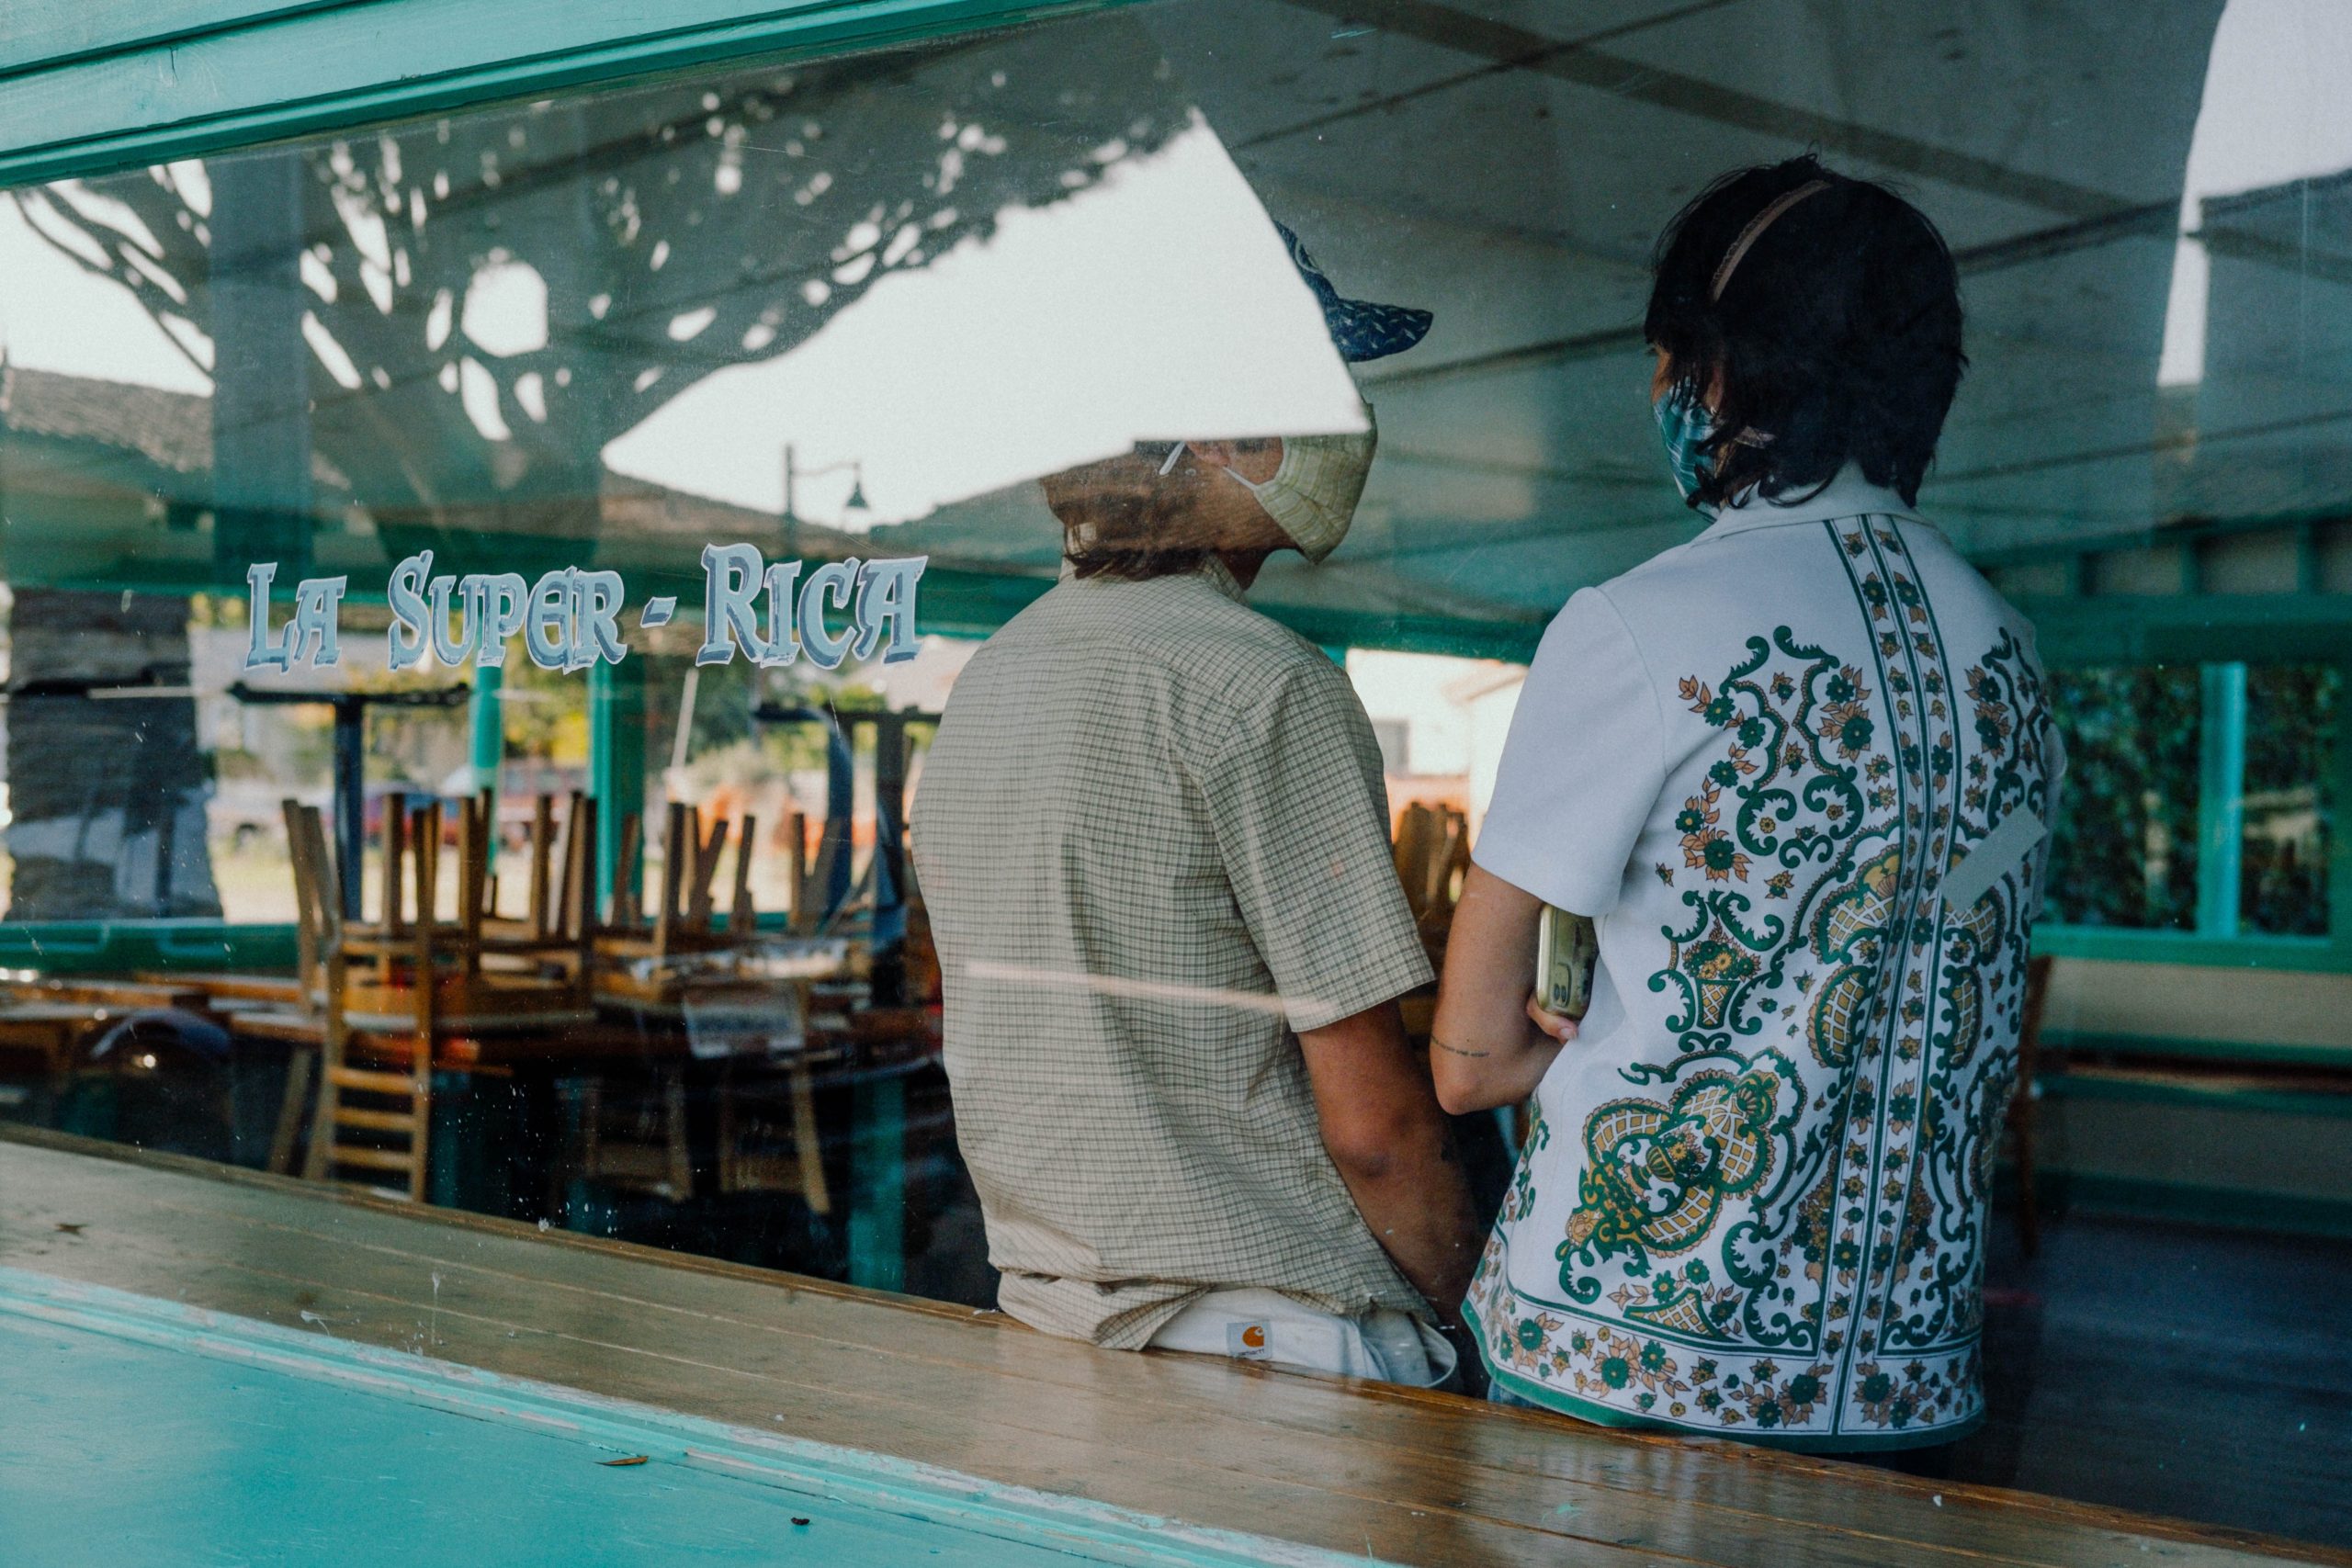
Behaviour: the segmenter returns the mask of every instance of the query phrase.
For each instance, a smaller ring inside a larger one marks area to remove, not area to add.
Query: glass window
[[[2067,747],[2067,761],[2050,870],[2045,918],[2064,924],[2187,931],[2196,930],[2198,914],[2200,684],[2196,666],[2098,666],[2050,671],[2050,701]]]
[[[2337,765],[2342,672],[2327,665],[2255,665],[2246,671],[2240,919],[2246,931],[2320,937],[2330,933],[2329,876],[2333,808]]]
[[[2342,1016],[2330,880],[2352,547],[2350,222],[2352,16],[2315,0],[1936,9],[1713,4],[1161,0],[835,59],[744,59],[0,192],[1,1005],[162,985],[234,1048],[0,1053],[0,1115],[984,1307],[999,1291],[945,1066],[945,974],[919,871],[915,803],[946,795],[955,694],[980,689],[988,642],[1079,570],[1174,560],[1216,581],[1212,549],[1169,531],[1168,476],[1254,521],[1290,452],[1371,454],[1337,550],[1267,559],[1245,598],[1353,684],[1365,723],[1322,738],[1387,805],[1312,820],[1289,871],[1353,830],[1408,889],[1394,974],[1439,953],[1540,639],[1569,599],[1698,536],[1660,448],[1643,319],[1657,235],[1721,172],[1805,152],[1905,192],[1942,228],[1965,300],[1968,367],[1917,506],[2068,655],[2043,689],[2067,745],[2044,919],[2167,962],[2060,976],[2051,1017],[2086,1036],[2119,1037],[2143,978],[2217,1001],[2198,1044]],[[1770,756],[1747,739],[1631,881],[1702,903],[1643,1005],[1689,965],[1685,1065],[1808,1025],[1732,1010],[1736,935],[1813,922],[1800,872],[1829,863],[1784,814],[1919,810],[1908,773],[1941,774],[1952,752],[1874,739],[1868,703],[1915,702],[1973,747],[2022,736],[2035,698],[2008,661],[1937,672],[1914,601],[1908,671],[1894,628],[1813,676],[1761,609],[1748,671],[1660,670],[1662,722],[1717,724],[1751,699],[1821,743],[1779,750],[1797,807],[1717,811]],[[1818,1378],[1676,1391],[1758,1363],[1705,1348],[1756,1258],[1662,1262],[1635,1315],[1685,1337],[1577,1374],[1767,1419]],[[396,1135],[348,1168],[305,1144],[327,1009],[375,1052],[428,1041],[430,1157],[403,1165]],[[1057,875],[1090,868],[1024,833],[1082,747],[1006,744],[1025,776],[988,829]],[[1430,312],[1408,352],[1345,362],[1302,258],[1340,295]],[[1919,1123],[1977,1140],[1938,1191],[1976,1197],[2000,1133],[2006,1064],[1978,1059],[1971,1104]],[[2084,1192],[2179,1179],[2167,1139],[2082,1124]],[[2235,968],[2170,964],[2228,941],[2313,983],[2271,1014],[2233,1000]],[[1202,747],[1091,784],[1105,846],[1144,841],[1143,774],[1204,766]],[[1907,868],[1881,857],[1819,925],[1866,955]],[[1111,720],[1153,700],[1089,667],[1051,682],[1058,711]],[[1804,1017],[1907,1016],[1927,1006],[1825,971]],[[1489,1213],[1510,1182],[1513,1135],[1483,1115],[1456,1122]],[[1074,940],[1047,955],[1116,1002],[1127,982]],[[1154,882],[1218,914],[1240,900],[1197,866]],[[1626,1171],[1688,1163],[1656,1130],[1622,1133]],[[1256,948],[1179,997],[1271,986]],[[1585,1229],[1612,1259],[1635,1247],[1633,1204]],[[2024,1010],[1996,987],[1968,1027],[2007,1028]],[[1107,876],[1086,890],[1125,917],[1138,884]],[[2119,1321],[2113,1303],[2075,1303],[2051,1322]],[[1425,1037],[1435,993],[1419,987],[1399,1016]],[[2286,1182],[2256,1149],[2238,1193]],[[1324,889],[1283,880],[1261,920]],[[1971,810],[2015,788],[1980,775]]]

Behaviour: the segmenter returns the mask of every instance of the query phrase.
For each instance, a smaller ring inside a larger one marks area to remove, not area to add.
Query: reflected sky
[[[922,270],[893,276],[785,357],[718,369],[605,449],[614,470],[768,512],[782,507],[781,439],[793,439],[804,464],[860,460],[870,516],[843,520],[851,527],[919,517],[941,505],[1126,450],[1136,440],[1210,434],[1277,435],[1362,430],[1354,389],[1261,206],[1213,132],[1198,119],[1157,153],[1119,163],[1098,186],[1048,208],[1008,210],[987,243],[968,242]],[[852,482],[844,473],[795,499],[797,510],[830,522]]]
[[[2210,264],[2205,246],[2196,239],[2204,199],[2352,170],[2352,112],[2346,111],[2346,84],[2352,81],[2352,29],[2342,0],[2229,0],[2217,29],[2185,176],[2179,243],[2166,318],[2159,381],[2164,386],[2192,385],[2204,378]]]

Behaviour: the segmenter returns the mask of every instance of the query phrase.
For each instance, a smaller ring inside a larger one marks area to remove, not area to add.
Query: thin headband
[[[1796,204],[1830,186],[1830,181],[1815,179],[1783,194],[1758,213],[1741,231],[1726,253],[1713,277],[1710,293],[1710,303],[1719,302],[1731,276],[1751,246],[1772,223]]]

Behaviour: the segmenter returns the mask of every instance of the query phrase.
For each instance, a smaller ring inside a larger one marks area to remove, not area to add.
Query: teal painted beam
[[[2352,1119],[2352,1093],[2290,1089],[2200,1082],[2192,1077],[2163,1078],[2063,1072],[2043,1074],[2038,1081],[2047,1098],[2191,1106],[2224,1113],[2249,1112]]]
[[[2020,597],[2018,606],[2036,625],[2040,651],[2051,665],[2308,660],[2333,661],[2352,659],[2352,595],[2201,594],[2193,596],[2121,595],[2078,600],[2052,597]]]
[[[591,667],[588,677],[589,754],[589,793],[597,802],[597,897],[613,887],[621,854],[623,817],[634,813],[641,818],[644,809],[645,664],[643,658],[629,658],[616,665],[601,663]],[[628,871],[631,886],[641,886],[643,833]]]
[[[2183,1038],[2068,1030],[2046,1030],[2041,1042],[2044,1051],[2114,1059],[2126,1062],[2186,1061],[2236,1066],[2287,1067],[2336,1072],[2352,1071],[2352,1044],[2283,1044],[2273,1042]],[[2352,1112],[2352,1095],[2339,1095],[2347,1112]]]
[[[2199,762],[2198,893],[2198,935],[2208,938],[2232,938],[2239,935],[2246,708],[2246,667],[2242,661],[2204,665],[2201,671],[2202,694]]]
[[[2260,970],[2335,972],[2352,971],[2352,946],[2339,938],[2302,937],[2244,932],[2230,938],[2211,937],[2189,931],[2052,924],[2038,925],[2032,934],[2035,953],[2061,958],[2164,964]]]
[[[2320,796],[2321,808],[2330,826],[2326,865],[2328,927],[2333,942],[2341,947],[2352,947],[2352,834],[2343,830],[2343,814],[2352,802],[2352,714],[2346,711],[2347,699],[2352,699],[2352,662],[2338,661],[2339,688],[2334,718],[2335,742]]]
[[[497,795],[503,759],[503,667],[488,666],[474,669],[469,701],[470,760],[475,791],[491,791],[491,818],[492,829],[488,848],[490,868],[495,872],[497,843],[496,825]]]
[[[730,0],[375,0],[280,14],[253,13],[254,19],[197,35],[18,69],[0,81],[0,185],[28,184],[188,157],[300,134],[548,93],[563,87],[760,54],[801,56],[922,41],[1130,2],[1126,0],[806,0],[782,5]],[[16,0],[9,23],[23,12],[68,46],[74,34],[59,18],[80,0]]]
[[[61,4],[51,0],[10,0],[0,7],[0,77],[33,67],[52,66],[97,55],[118,53],[303,12],[353,4],[355,0],[141,0],[135,5]]]
[[[861,1078],[853,1089],[852,1176],[847,1233],[849,1281],[862,1287],[896,1292],[904,1289],[905,1136],[904,1080],[897,1076],[868,1076]]]
[[[291,924],[240,924],[206,920],[151,920],[118,922],[33,922],[0,925],[0,966],[34,969],[48,974],[107,973],[180,970],[292,971],[296,958],[296,935]]]
[[[2040,1179],[2048,1201],[2064,1212],[2077,1209],[2262,1232],[2352,1237],[2352,1202],[2340,1198],[2191,1185],[2083,1172],[2052,1170]]]

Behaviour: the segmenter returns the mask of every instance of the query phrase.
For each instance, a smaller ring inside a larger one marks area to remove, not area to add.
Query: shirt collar
[[[1220,556],[1212,554],[1205,558],[1198,571],[1216,591],[1236,603],[1244,603],[1246,595],[1246,590]]]
[[[1751,490],[1737,502],[1716,512],[1713,522],[1699,536],[1701,541],[1766,526],[1818,522],[1865,514],[1887,515],[1922,523],[1926,522],[1894,491],[1868,480],[1855,465],[1849,464],[1825,487],[1814,494],[1798,493],[1782,501],[1767,500]]]
[[[1203,564],[1192,574],[1202,579],[1218,592],[1238,604],[1246,602],[1246,590],[1221,558],[1213,554],[1206,557]],[[1066,582],[1075,580],[1076,570],[1074,563],[1065,558],[1060,566],[1058,580]]]

